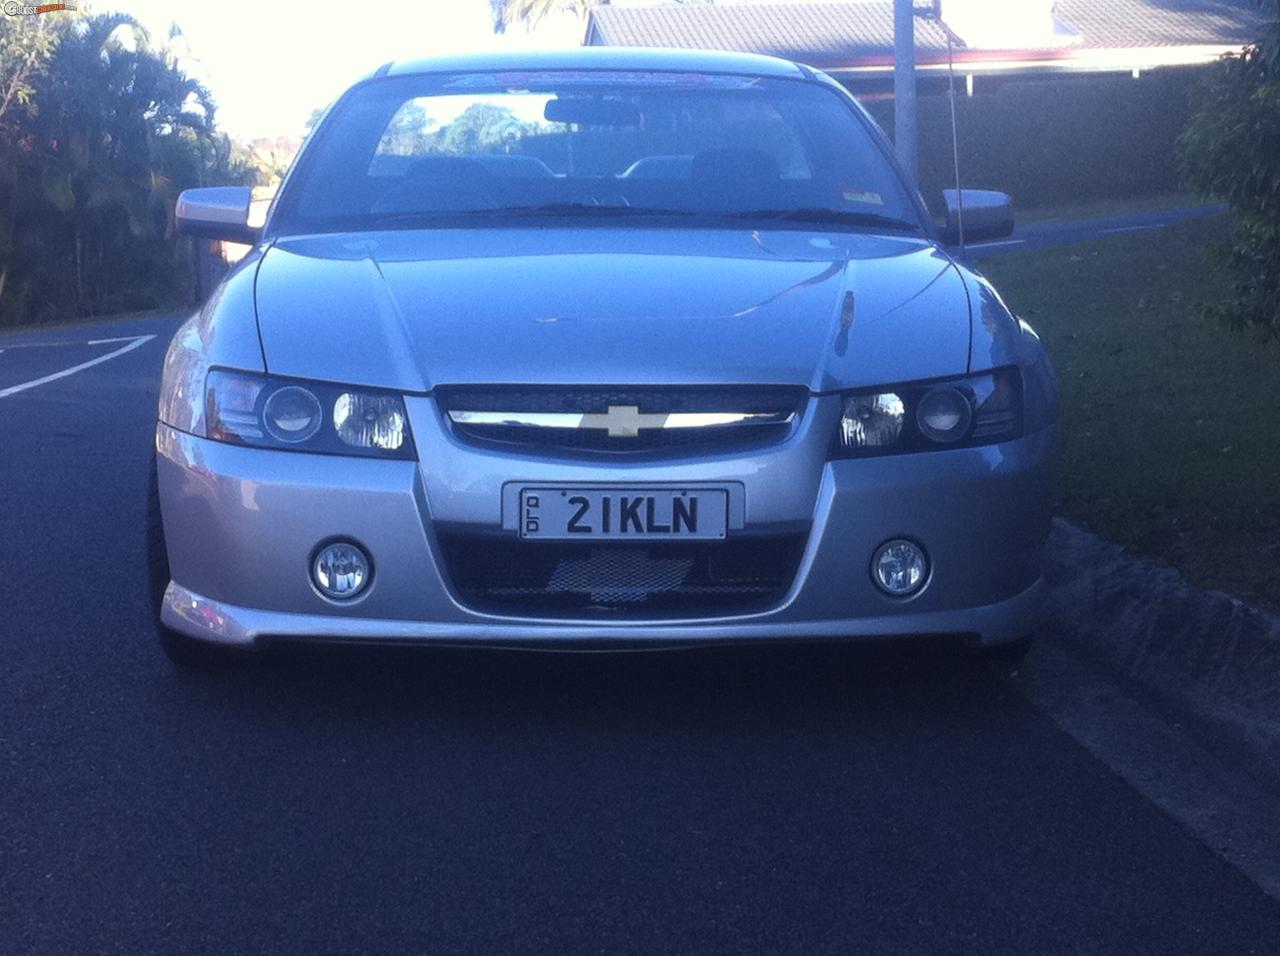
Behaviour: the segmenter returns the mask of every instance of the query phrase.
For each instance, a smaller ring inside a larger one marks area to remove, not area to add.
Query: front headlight
[[[843,446],[850,449],[865,449],[895,446],[899,440],[905,421],[905,408],[902,398],[894,392],[879,393],[849,396],[845,401],[841,422],[840,441]]]
[[[1022,383],[1019,369],[1008,368],[949,381],[886,387],[845,395],[838,433],[831,454],[838,458],[893,454],[988,444],[1017,438],[1022,432]]]
[[[403,398],[399,395],[374,390],[216,369],[209,371],[205,386],[206,435],[212,439],[239,444],[316,453],[403,459],[415,458]]]

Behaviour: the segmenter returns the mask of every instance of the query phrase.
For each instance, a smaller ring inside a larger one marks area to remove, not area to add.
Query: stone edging
[[[1254,763],[1257,770],[1280,780],[1280,617],[1228,595],[1194,588],[1175,569],[1154,567],[1126,553],[1123,549],[1063,520],[1055,518],[1046,561],[1048,629],[1052,637],[1151,691],[1166,705],[1212,732]]]

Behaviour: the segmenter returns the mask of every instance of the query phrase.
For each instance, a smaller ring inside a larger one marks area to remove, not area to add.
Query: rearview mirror
[[[642,117],[639,109],[634,103],[600,96],[579,96],[575,97],[559,97],[548,100],[544,108],[544,118],[551,122],[594,126],[637,127],[641,125]]]
[[[963,223],[963,239],[965,243],[988,241],[1007,237],[1013,233],[1015,224],[1012,199],[1008,194],[996,191],[969,189],[960,190],[944,189],[943,193],[946,209],[946,221],[941,231],[944,245],[958,245],[961,240],[961,219]]]
[[[208,187],[184,190],[177,200],[175,215],[179,231],[196,237],[253,245],[258,241],[261,230],[248,224],[250,204],[252,197],[252,187]]]

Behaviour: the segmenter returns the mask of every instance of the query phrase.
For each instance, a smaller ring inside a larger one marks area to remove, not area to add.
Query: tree
[[[76,314],[115,307],[113,292],[120,277],[128,274],[148,240],[167,237],[171,223],[167,214],[177,196],[173,177],[153,162],[158,151],[170,153],[171,162],[204,134],[211,132],[211,110],[205,90],[149,47],[149,38],[135,20],[120,13],[89,18],[64,35],[36,92],[44,107],[35,124],[43,148],[40,160],[45,202],[60,214],[69,235],[72,311]],[[132,256],[116,258],[123,247],[132,249]],[[148,265],[169,265],[163,258]]]
[[[303,139],[309,136],[318,124],[326,111],[326,107],[317,107],[312,110],[304,124],[303,131]]]
[[[411,100],[399,109],[384,132],[377,151],[380,154],[407,156],[420,155],[428,151],[433,142],[430,131],[436,125],[419,103]]]
[[[5,17],[0,22],[0,300],[8,283],[14,247],[14,203],[24,154],[32,151],[33,143],[22,136],[37,108],[31,101],[34,80],[43,73],[56,44],[56,36],[46,17]]]
[[[449,124],[438,131],[436,142],[442,152],[452,155],[467,155],[482,154],[500,150],[537,131],[537,124],[519,120],[510,109],[486,103],[473,103]]]
[[[256,138],[247,144],[249,166],[253,168],[257,185],[265,188],[268,195],[272,195],[279,186],[302,145],[302,138],[289,136]]]
[[[521,24],[528,30],[532,30],[539,22],[549,15],[557,13],[570,13],[584,19],[592,8],[607,4],[610,0],[490,0],[490,4],[495,33],[503,33],[512,24]]]
[[[1238,55],[1225,57],[1216,64],[1200,90],[1194,115],[1181,140],[1181,163],[1188,182],[1203,195],[1227,202],[1237,219],[1224,259],[1233,282],[1229,299],[1206,307],[1206,312],[1235,328],[1255,328],[1271,339],[1280,338],[1280,0],[1255,0],[1273,18],[1261,39]]]
[[[32,80],[42,73],[56,44],[55,32],[49,25],[48,17],[12,17],[6,16],[0,23],[0,136],[10,128],[6,121],[6,115],[13,109],[29,107],[33,89]]]
[[[113,15],[57,17],[53,43],[41,69],[27,73],[21,110],[10,105],[0,149],[7,149],[0,186],[0,271],[0,324],[155,307],[183,300],[188,292],[190,244],[174,236],[173,207],[179,190],[191,186],[243,180],[247,172],[233,162],[231,144],[214,129],[214,103],[206,89],[185,74],[170,46],[153,47],[149,36],[129,16]],[[0,68],[9,77],[8,59]]]

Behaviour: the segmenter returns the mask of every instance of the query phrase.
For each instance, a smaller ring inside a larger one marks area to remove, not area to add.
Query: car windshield
[[[921,231],[920,214],[869,127],[838,92],[809,81],[709,74],[542,71],[526,73],[426,75],[381,79],[360,86],[338,103],[320,127],[281,196],[270,228],[276,233],[366,230],[480,220],[486,223],[556,217],[639,222],[656,217],[694,225],[731,219],[819,227]]]

